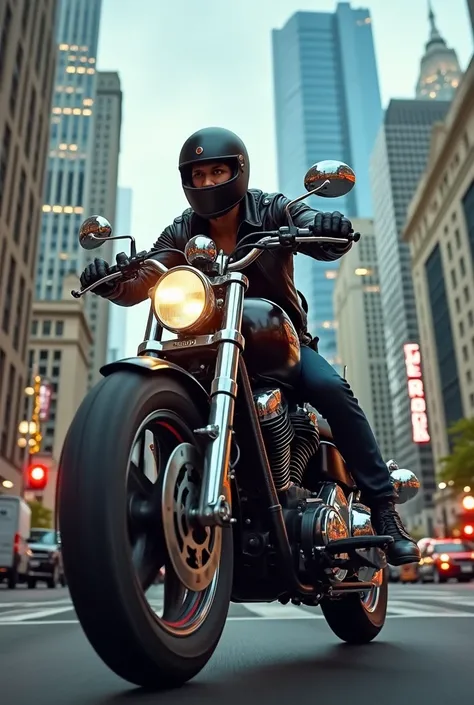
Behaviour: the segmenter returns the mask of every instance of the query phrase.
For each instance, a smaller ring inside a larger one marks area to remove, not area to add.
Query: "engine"
[[[304,474],[309,461],[316,453],[319,447],[319,432],[315,409],[308,404],[297,407],[291,414],[279,388],[258,390],[254,395],[254,401],[259,419],[269,462],[277,491],[286,491],[292,482],[301,487]]]

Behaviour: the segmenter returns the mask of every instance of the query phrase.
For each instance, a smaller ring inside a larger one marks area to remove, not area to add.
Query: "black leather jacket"
[[[245,296],[269,299],[281,307],[290,317],[302,342],[308,344],[312,338],[307,331],[307,317],[300,304],[294,282],[293,254],[289,250],[278,249],[271,251],[263,251],[260,257],[244,270],[250,284]],[[238,241],[245,235],[255,231],[275,230],[288,224],[285,215],[285,208],[290,200],[281,194],[267,194],[259,190],[250,189],[247,193],[241,208],[241,220],[238,232]],[[162,248],[174,248],[183,251],[187,242],[193,235],[208,233],[208,223],[196,215],[191,209],[187,209],[166,228],[155,243],[153,248],[157,252],[152,256],[169,267],[181,264],[185,261],[176,253],[159,253]],[[146,299],[149,291],[156,281],[156,272],[143,268],[136,279],[120,283],[103,296],[119,305],[132,306]],[[337,245],[299,244],[297,251],[320,261],[334,261],[349,251],[352,243]],[[291,215],[297,227],[307,227],[313,224],[316,211],[301,202],[291,207]],[[239,257],[244,256],[250,248],[239,251]],[[255,241],[260,238],[256,234]]]

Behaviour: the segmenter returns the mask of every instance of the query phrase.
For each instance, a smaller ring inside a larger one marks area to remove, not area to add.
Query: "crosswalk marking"
[[[389,600],[387,614],[387,619],[444,618],[474,617],[474,590],[469,589],[462,590],[410,588],[399,587],[389,589]],[[75,617],[73,604],[69,597],[50,601],[8,602],[0,603],[0,625],[43,624],[77,624]],[[271,603],[249,603],[231,604],[228,618],[230,622],[260,620],[319,620],[325,618],[319,608],[299,607],[291,604],[283,605],[277,602]],[[150,608],[160,616],[163,609],[163,588],[161,587],[152,592],[153,597],[150,601]]]
[[[23,614],[16,614],[12,616],[8,614],[0,617],[0,621],[9,623],[10,622],[23,622],[29,620],[40,619],[44,617],[49,617],[58,614],[70,611],[72,610],[72,606],[67,606],[67,607],[48,609],[40,611],[32,612],[27,612]]]
[[[322,615],[318,610],[318,613],[310,612],[294,605],[283,605],[277,602],[275,603],[241,603],[241,606],[254,615],[260,618],[273,619],[314,619]],[[227,619],[236,620],[243,618],[230,615]]]

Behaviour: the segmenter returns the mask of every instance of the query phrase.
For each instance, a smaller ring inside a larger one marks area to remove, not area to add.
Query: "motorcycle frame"
[[[192,346],[192,350],[209,347],[217,348],[216,364],[209,399],[208,425],[194,431],[205,440],[203,480],[198,508],[194,512],[194,520],[205,526],[220,525],[227,531],[237,520],[231,516],[231,498],[230,483],[233,474],[230,470],[230,459],[236,401],[244,407],[249,434],[246,444],[251,444],[255,463],[252,472],[252,481],[260,495],[270,530],[274,539],[272,543],[276,552],[280,582],[275,588],[276,594],[288,594],[294,599],[313,600],[321,595],[321,588],[300,581],[284,518],[283,509],[276,490],[257,413],[253,399],[253,393],[246,365],[242,355],[245,345],[245,341],[241,331],[245,291],[249,282],[243,274],[233,272],[210,279],[212,286],[226,286],[227,290],[223,311],[222,326],[215,334],[191,336],[187,335],[176,340],[162,341],[163,328],[155,316],[151,307],[144,341],[138,348],[138,356],[166,357],[178,364],[184,376],[190,374],[178,363],[179,351]],[[345,591],[371,589],[373,583],[346,583]],[[225,433],[220,435],[220,423]],[[239,491],[234,484],[234,493]]]

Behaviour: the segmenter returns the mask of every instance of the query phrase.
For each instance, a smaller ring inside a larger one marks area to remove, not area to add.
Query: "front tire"
[[[321,602],[321,608],[329,628],[342,640],[350,644],[367,644],[377,637],[385,624],[388,600],[388,569],[384,569],[380,586],[371,590],[365,597],[361,597],[361,593],[351,593],[343,596],[339,599],[333,600],[326,598]]]
[[[156,689],[178,686],[192,678],[206,665],[218,643],[228,614],[232,585],[233,561],[232,531],[226,528],[222,530],[222,546],[220,562],[213,585],[211,605],[197,627],[185,629],[179,620],[169,623],[159,619],[147,603],[141,582],[152,585],[157,574],[150,574],[150,550],[144,545],[137,551],[148,560],[146,578],[140,572],[140,582],[134,570],[135,554],[131,545],[130,518],[126,516],[133,503],[127,493],[130,474],[131,452],[138,429],[157,410],[173,421],[162,422],[175,436],[174,445],[184,442],[196,444],[192,430],[207,423],[191,397],[178,381],[163,374],[151,378],[128,372],[118,372],[101,381],[87,396],[77,413],[66,438],[61,459],[59,479],[59,513],[64,569],[72,600],[84,632],[99,656],[117,675],[136,685]],[[151,529],[157,535],[161,525],[161,517],[153,515]],[[166,563],[166,574],[173,572],[169,559]],[[160,560],[156,572],[164,565]]]

